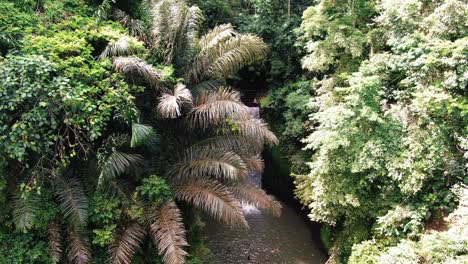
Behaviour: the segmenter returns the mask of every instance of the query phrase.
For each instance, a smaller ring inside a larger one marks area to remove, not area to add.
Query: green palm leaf
[[[146,143],[150,142],[153,137],[155,137],[156,133],[153,127],[146,125],[136,123],[132,123],[132,135],[130,145],[131,143],[131,147],[134,147],[146,144]]]
[[[14,199],[13,208],[13,218],[16,228],[21,231],[25,232],[33,227],[34,222],[34,218],[36,214],[37,210],[37,200],[33,192],[25,197],[16,196]]]
[[[70,223],[76,226],[85,226],[87,222],[88,218],[88,201],[84,191],[80,182],[74,178],[70,179],[65,179],[62,177],[57,177],[56,193],[60,202],[60,206],[64,215],[64,217],[68,219]]]
[[[101,185],[104,181],[116,178],[118,176],[128,171],[133,167],[139,165],[144,165],[143,159],[144,160],[142,156],[138,154],[132,154],[121,152],[116,150],[112,152],[101,167],[101,171],[98,182],[98,185]]]

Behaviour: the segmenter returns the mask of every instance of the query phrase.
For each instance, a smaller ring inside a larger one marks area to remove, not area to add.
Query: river
[[[313,239],[318,234],[313,234],[305,219],[301,215],[296,212],[295,208],[283,203],[283,208],[281,217],[277,218],[260,212],[255,208],[248,206],[244,207],[246,218],[250,227],[249,229],[230,227],[224,225],[213,221],[209,221],[206,226],[205,234],[207,239],[207,243],[212,252],[213,257],[210,263],[217,264],[322,264],[326,262],[326,256],[321,250],[317,242]]]

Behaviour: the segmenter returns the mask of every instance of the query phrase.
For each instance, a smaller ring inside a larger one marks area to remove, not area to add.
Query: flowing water
[[[212,252],[213,257],[211,263],[216,264],[322,264],[326,262],[326,256],[320,249],[319,245],[314,238],[319,234],[313,234],[305,219],[292,207],[283,203],[282,216],[276,217],[261,212],[253,206],[246,204],[243,205],[244,213],[250,227],[249,229],[238,227],[230,227],[213,221],[209,221],[206,226],[205,234],[207,238],[207,243]],[[252,172],[249,178],[252,184],[261,187],[262,179],[262,174]],[[259,118],[259,111],[258,107],[251,107],[250,110],[253,117]]]
[[[212,263],[219,264],[311,264],[323,264],[326,260],[326,256],[320,249],[318,243],[312,238],[318,234],[313,234],[306,222],[294,209],[286,204],[283,204],[282,216],[278,218],[260,212],[254,207],[244,206],[246,217],[250,227],[249,229],[237,228],[233,228],[214,222],[207,223],[206,229],[207,243],[212,251],[213,256]]]

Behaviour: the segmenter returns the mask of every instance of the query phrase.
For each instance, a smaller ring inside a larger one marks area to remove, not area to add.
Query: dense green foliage
[[[280,205],[263,191],[248,183],[248,171],[263,169],[262,161],[257,157],[265,144],[276,144],[277,140],[263,121],[252,118],[246,106],[242,103],[238,92],[224,84],[244,66],[262,59],[268,48],[258,36],[237,33],[231,25],[220,25],[200,37],[203,15],[197,6],[188,7],[184,1],[144,1],[130,8],[128,1],[106,1],[99,3],[75,0],[45,1],[0,1],[1,52],[0,63],[0,180],[2,223],[0,227],[1,263],[202,263],[209,255],[200,232],[203,225],[199,215],[201,211],[229,225],[247,225],[240,204],[247,201],[275,214],[279,214]]]
[[[413,254],[415,263],[419,263],[420,256],[428,253],[415,252],[411,241],[402,238],[433,244],[420,235],[429,228],[428,223],[441,218],[456,207],[458,201],[451,188],[457,184],[466,184],[466,149],[465,144],[467,132],[466,78],[467,32],[466,23],[467,5],[459,1],[446,1],[439,3],[412,1],[357,1],[332,4],[330,0],[321,2],[305,11],[301,28],[301,39],[306,41],[307,52],[302,65],[317,76],[313,82],[314,96],[310,104],[312,111],[310,128],[312,132],[305,140],[306,148],[314,151],[310,174],[296,177],[297,195],[311,210],[310,219],[333,225],[330,244],[331,260],[339,263],[346,261],[351,252],[356,250],[356,256],[351,263],[410,263]],[[370,250],[379,253],[398,242],[398,248],[389,248],[380,260],[372,262]],[[453,252],[451,256],[466,254],[466,245],[459,251]],[[351,247],[366,239],[375,239],[360,246]],[[447,243],[461,243],[449,235]],[[398,254],[406,261],[396,259]],[[367,253],[357,253],[360,249]]]
[[[468,254],[466,200],[468,145],[467,67],[468,47],[468,5],[462,0],[352,0],[283,1],[279,0],[190,0],[96,1],[74,0],[0,0],[0,250],[0,263],[82,263],[110,261],[114,263],[203,263],[210,255],[203,242],[201,211],[229,225],[247,225],[239,206],[242,200],[276,214],[280,208],[273,198],[247,182],[247,172],[264,168],[259,155],[266,143],[271,147],[268,154],[281,163],[277,172],[284,183],[294,181],[296,198],[310,210],[310,220],[322,223],[321,238],[330,255],[329,263],[466,263]],[[271,125],[280,142],[262,120],[253,120],[243,102],[259,101],[263,115]]]
[[[462,198],[454,194],[452,187],[467,184],[466,171],[467,103],[467,5],[462,1],[341,1],[321,0],[313,3],[303,11],[301,25],[297,24],[297,12],[292,12],[290,23],[284,23],[283,18],[288,5],[282,1],[251,1],[250,9],[244,5],[237,20],[232,21],[248,31],[260,34],[271,47],[269,72],[257,73],[256,77],[246,74],[254,85],[268,85],[269,93],[261,102],[263,113],[281,139],[278,150],[271,151],[273,156],[287,158],[286,163],[280,159],[282,170],[287,162],[296,181],[296,196],[311,210],[310,219],[324,223],[321,236],[331,255],[330,262],[345,263],[352,253],[351,263],[405,263],[426,261],[430,263],[463,262],[467,252],[466,241],[447,231],[428,233],[445,225],[445,217],[456,208]],[[292,1],[293,10],[305,9],[300,2]],[[293,67],[300,63],[305,71]],[[435,256],[444,251],[443,258]]]

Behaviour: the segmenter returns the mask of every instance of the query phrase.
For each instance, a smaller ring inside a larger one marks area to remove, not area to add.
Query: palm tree
[[[114,70],[126,76],[129,82],[147,87],[151,97],[146,99],[157,114],[134,119],[129,125],[127,134],[120,130],[106,139],[93,161],[82,161],[91,167],[97,159],[96,187],[103,192],[118,196],[125,210],[109,249],[111,263],[131,263],[132,258],[148,235],[166,264],[184,264],[187,244],[180,205],[203,212],[228,225],[248,226],[241,208],[241,202],[247,202],[275,215],[280,213],[281,205],[262,190],[249,183],[248,175],[252,171],[262,171],[264,162],[258,157],[265,144],[275,145],[278,140],[263,121],[252,118],[248,108],[241,102],[239,92],[225,85],[227,79],[244,66],[264,57],[268,49],[261,39],[255,36],[236,32],[231,25],[220,25],[201,37],[199,33],[203,17],[197,6],[189,7],[181,0],[146,1],[151,8],[151,29],[135,31],[150,49],[150,54],[159,54],[165,64],[175,65],[178,75],[184,83],[168,84],[160,70],[143,59],[130,55],[135,51],[129,39],[122,39],[108,45],[99,59],[112,58]],[[62,209],[61,217],[67,221],[54,221],[49,227],[49,245],[53,262],[60,262],[65,252],[70,263],[90,263],[91,258],[90,249],[86,234],[88,204],[81,180],[93,176],[63,177],[70,172],[59,172],[51,181],[56,190],[55,199]],[[157,200],[145,198],[138,186],[143,181],[132,174],[143,175],[147,180],[156,170],[173,195]],[[19,199],[15,206],[16,223],[19,229],[31,228],[36,201],[27,197]],[[156,137],[167,144],[167,151],[155,150],[154,143]],[[120,11],[119,16],[130,27],[130,17]],[[131,210],[137,208],[146,213],[141,215]],[[157,164],[162,159],[164,166]],[[142,36],[147,31],[152,34]]]
[[[160,82],[160,73],[151,65],[136,57],[113,57],[114,69],[127,76],[130,81],[138,83],[145,83],[159,90],[158,102],[155,108],[160,122],[173,127],[169,137],[165,142],[171,142],[176,153],[170,154],[173,158],[164,173],[164,177],[174,191],[176,202],[185,204],[204,212],[229,225],[248,226],[240,207],[241,202],[246,201],[274,214],[279,214],[281,206],[273,198],[257,187],[249,183],[248,175],[251,170],[263,170],[263,163],[258,157],[265,143],[273,145],[277,143],[277,139],[263,121],[255,119],[251,116],[248,108],[241,102],[239,93],[231,88],[220,85],[243,66],[262,58],[267,53],[267,47],[261,39],[253,35],[236,33],[231,25],[220,25],[199,38],[199,31],[203,18],[197,6],[189,7],[182,1],[159,0],[151,3],[152,23],[147,45],[160,54],[165,64],[174,64],[186,84],[177,83],[171,90]],[[158,214],[165,222],[150,222],[150,233],[166,263],[183,263],[183,257],[186,253],[181,248],[187,244],[185,239],[180,216],[176,203],[170,201],[170,208],[154,210],[154,218]],[[136,248],[134,245],[130,250],[122,250],[120,259],[130,259]],[[174,226],[176,237],[168,237],[168,226]],[[136,231],[134,236],[129,236],[130,242],[120,242],[135,245],[130,241],[138,241]],[[132,138],[139,138],[138,129],[134,129]],[[130,224],[129,232],[136,229]]]

